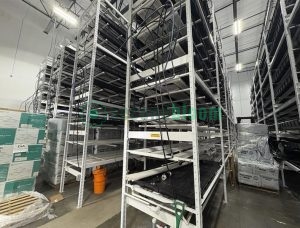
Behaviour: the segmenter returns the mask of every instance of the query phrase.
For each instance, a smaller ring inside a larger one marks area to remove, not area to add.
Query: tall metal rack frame
[[[119,124],[111,126],[107,123],[115,121],[123,124],[125,90],[123,89],[126,75],[126,43],[127,19],[107,0],[94,0],[82,15],[80,19],[81,25],[77,37],[77,44],[72,82],[66,137],[60,188],[60,193],[64,192],[65,171],[75,176],[80,181],[77,208],[82,208],[84,197],[84,188],[86,173],[86,169],[91,169],[96,167],[121,161],[123,157],[122,150],[111,150],[97,154],[99,147],[107,146],[105,147],[115,148],[123,144],[123,138],[115,139],[103,139],[99,133],[101,129],[113,129],[118,131],[122,129]],[[79,149],[79,155],[74,157],[69,157],[67,152],[71,149],[70,145],[74,146]],[[93,125],[96,120],[97,125]],[[88,154],[88,152],[93,152],[93,154]]]
[[[123,170],[121,217],[121,228],[126,227],[126,211],[128,206],[132,206],[158,220],[172,227],[176,227],[176,214],[174,206],[174,200],[157,193],[148,190],[134,183],[142,178],[175,169],[182,165],[192,164],[194,181],[194,207],[187,206],[183,209],[190,214],[188,218],[183,217],[180,227],[203,227],[203,220],[202,213],[221,175],[224,183],[224,199],[227,203],[226,176],[225,165],[229,155],[228,142],[224,145],[224,139],[226,135],[230,143],[233,133],[229,132],[232,128],[228,125],[235,126],[230,115],[232,108],[228,107],[230,96],[228,85],[219,52],[219,45],[217,45],[217,32],[214,13],[213,18],[213,36],[209,26],[200,1],[185,0],[177,2],[173,7],[178,10],[179,2],[185,11],[186,25],[182,27],[187,33],[179,38],[180,42],[187,42],[187,53],[180,57],[170,60],[171,64],[165,63],[167,69],[186,66],[187,71],[173,75],[174,79],[181,79],[187,77],[190,85],[176,90],[171,90],[166,86],[167,93],[162,92],[159,96],[174,95],[178,94],[187,95],[191,110],[197,110],[199,100],[204,99],[219,108],[219,127],[198,126],[197,113],[195,111],[185,115],[155,116],[148,116],[132,117],[131,96],[133,92],[143,91],[147,87],[153,88],[156,83],[150,81],[145,85],[131,86],[140,79],[150,78],[154,75],[163,71],[163,62],[158,63],[150,69],[138,69],[136,74],[132,73],[132,66],[142,59],[152,58],[171,43],[163,45],[155,51],[150,51],[146,54],[133,60],[132,50],[134,38],[138,36],[133,30],[132,26],[128,26],[128,40],[126,90]],[[221,164],[205,192],[201,192],[199,141],[199,137],[219,137],[221,145]],[[204,79],[199,73],[203,70],[195,68],[196,47],[205,48],[205,43],[194,44],[193,25],[202,26],[206,34],[206,40],[212,46],[214,58],[212,62],[215,70],[216,87],[210,87],[210,79]],[[176,154],[164,156],[162,147],[150,147],[139,149],[132,149],[129,145],[129,140],[141,140],[146,141],[145,146],[148,141],[166,141],[177,142],[183,142],[189,144],[191,149],[186,151],[177,143]],[[165,159],[169,161],[169,167],[164,166],[135,173],[129,173],[128,160],[133,155],[148,158]],[[186,124],[174,124],[171,131],[164,129],[160,131],[154,130],[158,126],[150,121],[164,119],[171,122],[173,117],[182,119],[187,116],[192,119]],[[134,16],[140,9],[149,7],[155,1],[136,1],[134,4],[132,0],[129,3],[129,25],[135,24]],[[145,103],[146,108],[156,94],[146,94]],[[132,125],[135,121],[142,124],[138,126],[144,130],[134,131]],[[172,82],[162,79],[157,83],[165,85]],[[190,222],[191,216],[195,216],[195,224]],[[204,93],[205,97],[198,97],[199,92]],[[190,4],[194,3],[193,12]],[[195,11],[200,15],[194,15]],[[227,125],[227,131],[223,128]],[[199,17],[197,21],[192,20]],[[182,211],[182,207],[177,209]],[[220,85],[223,85],[221,90]]]
[[[251,91],[252,114],[256,117],[258,123],[266,123],[276,135],[278,141],[282,132],[287,131],[300,129],[300,102],[299,71],[300,67],[299,62],[299,42],[296,37],[299,36],[299,21],[297,18],[300,12],[299,8],[300,4],[300,0],[290,1],[281,0],[279,1],[270,0],[267,6],[267,11],[258,54],[257,62],[254,73],[253,84]]]
[[[53,61],[51,57],[47,57],[41,64],[40,70],[38,76],[36,89],[36,93],[35,102],[33,110],[36,113],[43,113],[43,114],[47,113],[47,108],[48,110],[47,104],[48,92],[52,90],[50,80],[51,75],[52,63]]]
[[[73,71],[74,70],[75,50],[66,43],[65,45],[60,44],[59,50],[57,54],[54,59],[54,63],[52,67],[53,69],[51,76],[51,82],[55,88],[54,93],[50,95],[49,100],[49,111],[54,118],[58,117],[62,117],[66,116],[69,111],[69,104],[71,91]]]
[[[299,19],[300,13],[300,0],[294,0],[290,1],[282,0],[275,1],[269,0],[267,7],[267,11],[262,36],[262,40],[260,44],[258,55],[256,68],[254,73],[253,84],[251,91],[251,99],[253,115],[256,117],[258,123],[263,123],[268,125],[270,131],[274,131],[278,142],[281,137],[294,138],[293,132],[299,133],[300,127],[300,86],[299,82],[300,66],[300,60],[299,56],[300,44],[299,39],[300,29],[299,27],[300,23]],[[283,185],[285,187],[284,169],[287,168],[299,172],[300,168],[288,161],[283,160],[281,164],[281,170]],[[268,98],[269,92],[270,91],[271,103]]]

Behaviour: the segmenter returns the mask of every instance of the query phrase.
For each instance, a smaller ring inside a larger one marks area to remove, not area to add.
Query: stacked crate
[[[238,164],[238,179],[240,183],[273,190],[279,190],[279,166],[272,156],[268,143],[268,129],[267,125],[259,124],[238,124],[238,137],[239,145],[237,150]]]
[[[51,185],[57,186],[60,182],[63,158],[65,143],[67,123],[67,119],[61,119],[55,118],[53,119],[49,119],[48,123],[46,147],[44,155],[44,163],[42,169],[42,173],[43,179]],[[67,176],[67,180],[71,178],[71,176]],[[75,153],[70,152],[70,155],[73,155]]]
[[[42,114],[38,114],[4,111],[0,111],[0,198],[10,196],[18,193],[22,191],[32,191],[35,187],[35,179],[39,172],[41,161],[42,150],[45,137],[45,132],[46,116]]]

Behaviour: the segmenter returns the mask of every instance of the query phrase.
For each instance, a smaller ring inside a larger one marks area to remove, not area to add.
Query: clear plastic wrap
[[[34,197],[38,199],[37,201],[30,205],[26,207],[23,211],[10,215],[0,215],[0,227],[3,228],[13,228],[22,227],[26,225],[42,218],[48,216],[50,211],[51,205],[48,200],[45,196],[37,192],[21,192],[23,193]]]
[[[267,125],[261,124],[248,123],[250,124],[242,123],[240,123],[242,124],[237,124],[238,133],[239,132],[245,132],[258,135],[265,136],[268,134],[268,129]]]

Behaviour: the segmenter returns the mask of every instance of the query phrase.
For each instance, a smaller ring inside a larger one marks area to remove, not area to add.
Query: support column
[[[131,94],[130,89],[131,67],[131,62],[132,40],[132,10],[133,0],[129,0],[129,8],[128,12],[129,16],[128,27],[128,31],[127,35],[129,38],[127,42],[127,56],[126,77],[126,84],[125,105],[125,111],[124,132],[124,145],[123,156],[122,185],[122,189],[121,210],[121,215],[120,228],[125,228],[126,226],[126,214],[127,210],[126,195],[127,190],[126,183],[127,185],[126,176],[128,172],[128,155],[127,151],[129,147],[128,136],[129,130],[130,106]]]
[[[191,5],[191,0],[186,0],[186,14],[187,32],[188,48],[189,70],[190,95],[191,111],[191,122],[192,130],[193,160],[193,169],[194,185],[195,203],[195,207],[196,227],[203,228],[202,205],[201,189],[200,174],[200,169],[199,152],[198,143],[199,137],[198,139],[197,115],[196,94],[195,77],[196,71],[195,73],[194,58],[194,49],[192,25],[193,25],[191,10],[192,10]]]

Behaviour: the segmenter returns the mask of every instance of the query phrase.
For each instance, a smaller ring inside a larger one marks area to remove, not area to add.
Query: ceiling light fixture
[[[243,67],[241,63],[237,63],[239,64],[236,64],[235,69],[237,72],[241,71]]]
[[[63,9],[63,8],[56,6],[53,7],[53,12],[57,15],[63,19],[67,22],[68,22],[73,25],[76,26],[78,22],[76,18],[72,15]]]
[[[234,20],[233,27],[233,34],[236,35],[240,34],[242,29],[241,22],[241,20],[236,20],[235,22]]]

